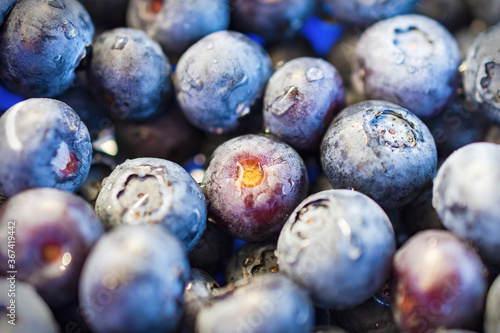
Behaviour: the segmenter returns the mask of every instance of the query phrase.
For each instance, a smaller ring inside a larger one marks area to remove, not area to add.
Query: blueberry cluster
[[[0,0],[0,333],[500,333],[500,1],[489,0]]]

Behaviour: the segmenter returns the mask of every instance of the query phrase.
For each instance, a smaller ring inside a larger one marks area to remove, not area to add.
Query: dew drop
[[[296,86],[290,86],[282,96],[280,96],[273,101],[270,107],[270,111],[277,116],[280,116],[288,112],[292,107],[296,105],[298,101],[297,96],[298,91]]]
[[[316,81],[321,80],[324,78],[324,74],[322,70],[320,68],[316,67],[310,67],[306,72],[306,77],[309,82],[313,82]]]
[[[216,60],[215,58],[213,61],[214,64],[217,64],[218,62],[217,58]]]
[[[65,20],[62,25],[62,26],[65,36],[68,40],[73,38],[78,35],[78,31],[70,21],[66,20]]]
[[[394,62],[399,65],[403,64],[405,62],[405,58],[406,58],[404,53],[398,52],[400,53],[396,53],[394,57]]]
[[[411,66],[409,67],[408,68],[408,72],[411,74],[415,73],[416,70],[415,67]]]
[[[128,37],[122,37],[118,36],[112,46],[111,49],[122,50],[126,45],[128,41]]]
[[[239,103],[237,106],[236,112],[238,116],[242,117],[248,114],[249,114],[250,110],[249,106],[248,108],[244,103]]]
[[[214,47],[214,45],[210,43],[210,44],[207,45],[207,49],[210,50],[212,50]]]

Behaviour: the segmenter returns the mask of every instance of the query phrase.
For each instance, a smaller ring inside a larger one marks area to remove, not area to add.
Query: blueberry
[[[46,333],[56,333],[61,332],[55,320],[51,310],[41,297],[37,294],[36,290],[29,284],[16,280],[10,280],[9,276],[0,279],[0,331],[3,333],[25,333],[29,332]],[[10,293],[15,293],[15,297],[9,297]],[[15,300],[14,304],[10,303]]]
[[[94,27],[89,14],[77,0],[24,0],[17,2],[2,26],[0,30],[0,76],[13,88],[24,95],[36,97],[52,97],[60,94],[66,90],[72,85],[75,78],[75,71],[82,59],[87,56],[87,49],[90,45],[94,34]]]
[[[425,185],[431,182],[436,172],[437,152],[434,140],[430,132],[423,122],[408,110],[392,103],[381,101],[367,101],[347,107],[335,117],[323,140],[321,150],[321,157],[323,169],[334,188],[353,188],[369,196],[385,209],[396,209],[410,202],[418,195]]]
[[[171,161],[154,158],[137,158],[139,159],[128,160],[117,167],[103,182],[101,191],[97,197],[95,209],[104,224],[109,228],[124,224],[159,224],[173,232],[184,244],[188,251],[192,250],[201,237],[206,225],[206,203],[201,189],[191,176],[179,165]]]
[[[497,333],[500,329],[500,276],[498,276],[493,283],[490,288],[487,295],[485,312],[484,321],[484,329],[485,333]]]
[[[197,317],[196,324],[196,333],[216,333],[235,332],[258,333],[286,332],[291,333],[307,333],[312,329],[314,320],[314,310],[307,293],[283,275],[269,275],[265,274],[239,284],[231,286],[218,296],[213,298],[210,303],[201,310]]]
[[[231,0],[233,7],[231,14],[231,19],[232,25],[236,30],[248,33],[254,33],[259,35],[270,41],[292,38],[296,35],[303,25],[307,17],[313,12],[315,0],[297,0],[269,1],[253,0],[247,1]]]
[[[500,125],[500,52],[497,46],[500,39],[500,24],[499,24],[478,35],[474,40],[468,50],[465,62],[466,64],[466,70],[464,76],[464,89],[469,101],[483,114],[491,121]]]
[[[16,0],[0,0],[0,26],[2,25],[5,19],[9,13],[16,3]]]
[[[219,146],[213,154],[207,168],[203,182],[204,190],[207,197],[209,214],[219,226],[234,237],[251,241],[261,241],[277,235],[291,212],[307,195],[308,181],[305,165],[298,153],[286,144],[273,138],[259,135],[243,135],[230,140]]]
[[[95,25],[102,28],[112,28],[121,27],[125,26],[125,22],[126,12],[129,0],[79,0],[80,3],[86,8],[93,20]]]
[[[459,74],[458,69],[462,60],[458,44],[452,35],[437,21],[421,15],[403,15],[379,22],[366,30],[361,37],[357,45],[357,50],[353,66],[352,81],[358,92],[365,94],[369,99],[381,99],[393,102],[409,109],[421,118],[428,118],[440,112],[453,97],[459,82]]]
[[[138,122],[136,121],[121,121],[115,122],[115,135],[120,155],[127,158],[152,157],[167,159],[180,164],[186,162],[189,158],[197,153],[203,141],[203,134],[186,121],[179,108],[175,107],[157,118],[151,120]]]
[[[39,293],[51,307],[58,307],[76,299],[78,279],[82,265],[91,247],[103,233],[103,228],[92,207],[83,199],[72,193],[50,188],[41,188],[24,191],[10,198],[0,211],[0,225],[3,234],[0,240],[0,269],[5,272],[10,270],[7,266],[9,258],[7,236],[8,226],[12,225],[11,221],[15,222],[15,250],[16,254],[15,263],[18,278],[34,285]]]
[[[217,274],[223,266],[225,266],[231,254],[233,247],[233,238],[217,226],[215,223],[208,221],[204,233],[196,246],[189,254],[189,258],[191,267],[204,270],[213,275]]]
[[[183,244],[172,234],[160,226],[144,225],[123,225],[114,229],[102,237],[91,252],[83,268],[79,290],[80,307],[86,321],[95,333],[113,333],[118,332],[140,333],[172,332],[182,317],[184,286],[189,277],[190,270]]]
[[[436,20],[442,24],[448,29],[452,31],[455,31],[464,26],[470,23],[472,17],[467,0],[419,0],[417,5],[415,8],[415,12],[419,14],[424,15]]]
[[[154,40],[158,41],[168,55],[179,56],[189,47],[202,38],[214,32],[227,29],[229,24],[230,14],[229,0],[130,0],[127,12],[127,24],[132,27],[146,31]]]
[[[219,288],[218,283],[206,272],[196,269],[191,269],[191,277],[187,283],[184,294],[185,306],[183,317],[179,326],[178,333],[195,333],[195,326],[196,318],[200,310],[207,304],[214,293],[214,290]]]
[[[310,196],[297,206],[286,222],[278,239],[277,253],[280,270],[301,285],[306,287],[311,294],[316,306],[341,309],[355,306],[367,300],[387,279],[393,255],[396,247],[394,231],[389,219],[383,210],[372,200],[361,193],[348,190],[327,190]]]
[[[262,243],[249,243],[245,244],[235,252],[228,262],[225,271],[225,279],[226,283],[234,283],[242,279],[249,279],[257,275],[264,274],[275,274],[279,272],[279,269],[275,253],[276,247],[276,241],[269,241]]]
[[[481,315],[481,311],[486,293],[486,278],[487,270],[478,255],[451,232],[439,230],[428,230],[417,233],[404,244],[395,254],[393,265],[393,269],[395,280],[393,289],[394,295],[392,306],[395,321],[402,331],[410,333],[423,332],[440,327],[453,328],[474,328]]]
[[[240,33],[228,31],[222,31],[213,33],[205,37],[189,48],[180,59],[173,77],[178,101],[186,116],[194,125],[203,130],[220,134],[235,129],[238,125],[239,119],[250,112],[250,108],[262,94],[266,84],[272,72],[270,59],[263,48]]]
[[[133,119],[138,120],[150,118],[163,112],[171,93],[170,70],[170,64],[160,46],[143,31],[131,28],[117,28],[98,35],[93,45],[92,59],[88,73],[90,87],[95,96],[107,109],[113,117],[121,119]]]
[[[57,100],[41,98],[33,98],[18,103],[5,112],[0,119],[0,156],[4,157],[0,161],[0,192],[6,196],[11,196],[25,189],[36,187],[53,187],[71,191],[77,190],[85,180],[89,171],[92,154],[92,149],[88,130],[75,112],[66,104]]]
[[[335,115],[344,107],[344,87],[339,73],[334,67],[324,60],[317,58],[310,58],[302,57],[290,61],[276,71],[270,79],[265,92],[264,105],[264,124],[267,130],[296,148],[309,149],[316,149],[326,129]]]
[[[500,192],[497,187],[500,177],[500,145],[492,143],[473,143],[462,148],[453,153],[441,166],[434,181],[433,196],[433,204],[445,227],[461,237],[470,240],[478,247],[483,258],[490,263],[500,264],[500,240],[497,236],[500,232],[500,207],[498,203],[500,199]]]
[[[484,129],[484,123],[478,112],[474,112],[464,99],[462,95],[453,100],[447,108],[441,113],[434,117],[427,120],[426,123],[434,138],[437,147],[439,159],[444,159],[456,150],[468,144],[482,140]]]
[[[365,302],[353,308],[331,312],[332,321],[337,325],[345,329],[351,333],[388,333],[399,332],[399,331],[392,317],[391,304],[390,286],[387,282]]]
[[[340,20],[352,24],[364,26],[382,20],[395,16],[410,13],[414,10],[417,0],[373,0],[369,1],[363,0],[324,0],[327,5],[331,6],[331,13]]]

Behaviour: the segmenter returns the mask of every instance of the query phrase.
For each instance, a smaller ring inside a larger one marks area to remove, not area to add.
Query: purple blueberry
[[[170,64],[160,46],[143,31],[131,28],[117,28],[98,35],[93,45],[92,59],[88,72],[89,86],[94,95],[114,118],[141,120],[153,117],[164,112],[171,93],[170,70]]]
[[[230,16],[229,0],[130,0],[127,12],[127,22],[129,26],[143,30],[152,38],[157,41],[168,55],[179,56],[193,44],[205,36],[217,31],[225,30],[228,28]]]
[[[298,153],[286,144],[271,137],[259,135],[244,135],[225,142],[215,150],[208,165],[203,182],[204,190],[207,197],[209,214],[218,225],[234,237],[251,241],[261,241],[277,235],[291,212],[306,196],[308,187],[308,180],[304,163]]]
[[[358,92],[363,94],[369,99],[381,99],[393,102],[407,108],[421,118],[428,118],[440,112],[454,96],[459,82],[459,74],[458,69],[462,61],[458,44],[452,35],[437,21],[421,15],[403,15],[379,22],[367,29],[362,35],[357,45],[357,50],[353,64],[352,82]]]
[[[478,247],[483,258],[490,263],[500,264],[500,240],[498,236],[500,232],[500,191],[497,186],[500,181],[500,145],[493,143],[472,143],[454,152],[441,166],[434,181],[433,196],[433,205],[445,227],[464,239],[470,240],[474,245]]]
[[[159,224],[173,232],[184,244],[188,252],[192,250],[201,237],[206,225],[206,205],[204,196],[199,186],[191,176],[179,165],[171,161],[154,158],[137,158],[139,159],[128,160],[120,165],[103,181],[102,188],[97,198],[95,209],[105,226],[109,228],[124,224]]]
[[[92,154],[92,149],[88,130],[77,114],[67,104],[53,99],[33,98],[18,103],[5,112],[0,119],[0,184],[0,192],[6,196],[11,196],[25,189],[36,187],[53,187],[69,191],[76,191],[83,183],[88,175]]]
[[[323,169],[334,188],[353,188],[369,196],[386,209],[397,209],[412,201],[433,178],[436,172],[437,158],[437,152],[434,140],[430,132],[424,123],[410,111],[395,104],[383,101],[366,101],[348,107],[335,117],[323,140],[321,150],[321,157]]]
[[[269,57],[264,49],[241,33],[229,31],[220,31],[208,35],[189,48],[182,56],[179,61],[173,78],[178,101],[184,113],[189,121],[202,130],[219,134],[233,130],[238,126],[240,118],[248,114],[252,106],[263,93],[266,84],[272,72],[271,62]]]
[[[190,275],[190,270],[184,246],[177,238],[167,230],[158,225],[123,225],[114,229],[102,237],[91,252],[83,268],[79,290],[80,308],[86,321],[95,333],[116,333],[120,332],[139,333],[156,333],[173,332],[182,317],[184,286]]]
[[[83,199],[75,194],[52,188],[40,188],[25,191],[13,196],[0,209],[0,220],[1,233],[0,242],[0,267],[3,272],[10,271],[8,238],[9,226],[15,226],[15,269],[20,280],[26,281],[34,285],[39,293],[51,307],[58,307],[76,299],[77,294],[78,278],[84,261],[90,249],[93,245],[104,232],[101,223],[90,205]]]
[[[355,306],[364,302],[383,284],[388,277],[393,254],[396,248],[395,235],[390,220],[382,209],[371,199],[359,192],[348,190],[327,190],[312,195],[298,205],[288,219],[281,232],[278,241],[277,253],[280,270],[309,291],[316,306],[339,309]]]
[[[18,2],[10,12],[0,30],[0,76],[13,88],[24,95],[36,97],[51,97],[61,94],[70,87],[75,79],[75,70],[86,55],[94,34],[94,27],[90,16],[83,6],[76,0],[24,0]]]
[[[264,126],[271,133],[281,138],[292,146],[301,149],[316,149],[326,129],[335,115],[344,107],[344,87],[339,73],[332,65],[322,59],[302,57],[289,61],[272,75],[266,88],[264,100]]]
[[[478,323],[487,291],[486,278],[487,272],[486,268],[477,254],[451,232],[439,230],[428,230],[417,233],[406,242],[396,253],[394,258],[393,269],[395,280],[393,290],[394,296],[392,305],[395,322],[402,331],[410,333],[419,333],[440,327],[447,328],[474,328]]]

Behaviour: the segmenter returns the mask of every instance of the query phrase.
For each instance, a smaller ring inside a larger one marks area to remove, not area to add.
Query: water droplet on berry
[[[409,68],[408,66],[408,72],[411,74],[415,73],[416,70],[415,67],[410,66]]]
[[[214,47],[214,45],[210,43],[210,44],[207,45],[207,49],[210,50],[212,50]]]
[[[324,78],[324,74],[322,70],[320,68],[316,67],[310,67],[306,72],[306,77],[309,82],[314,82],[320,80],[321,80]]]
[[[118,36],[112,46],[111,49],[122,50],[126,45],[128,41],[128,37],[124,37]]]
[[[66,20],[65,20],[62,25],[62,26],[65,36],[68,40],[73,38],[78,35],[78,31],[70,21]]]
[[[270,107],[270,111],[275,115],[280,116],[288,112],[291,108],[297,104],[298,100],[297,101],[298,90],[296,86],[290,86],[282,96],[280,96],[273,101]]]
[[[404,53],[399,52],[397,53],[396,53],[394,57],[394,61],[395,63],[400,65],[404,63],[405,62],[405,58],[406,58]]]

